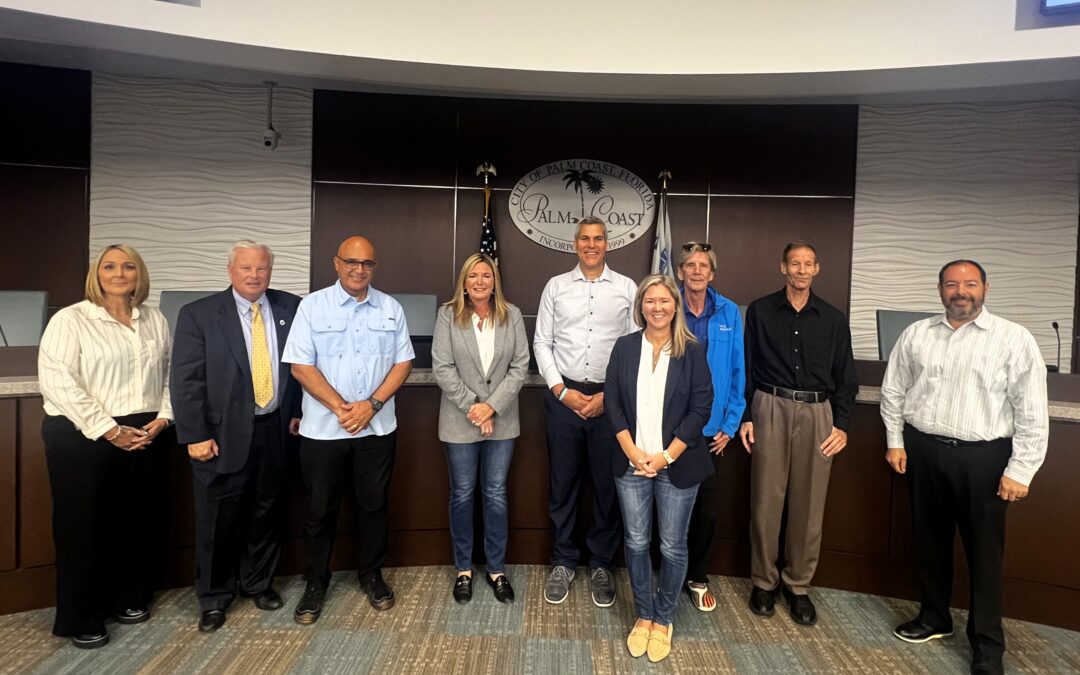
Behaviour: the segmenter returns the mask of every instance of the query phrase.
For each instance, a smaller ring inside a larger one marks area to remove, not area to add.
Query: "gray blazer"
[[[528,342],[520,310],[510,304],[506,325],[495,325],[493,358],[488,373],[481,372],[477,341],[471,326],[462,327],[453,321],[453,309],[449,306],[439,307],[432,346],[433,371],[442,393],[439,420],[439,440],[451,443],[471,443],[485,440],[478,429],[467,417],[468,410],[474,403],[485,402],[495,408],[494,430],[489,439],[500,440],[516,438],[519,434],[518,394],[526,378],[529,362]]]

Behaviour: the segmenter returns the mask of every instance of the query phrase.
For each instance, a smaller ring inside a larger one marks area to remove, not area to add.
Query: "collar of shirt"
[[[581,268],[580,264],[576,266],[571,272],[571,279],[575,281],[604,281],[611,282],[614,280],[611,270],[605,263],[604,267],[600,275],[595,279],[591,280],[587,278]]]
[[[973,324],[983,330],[992,330],[994,320],[994,316],[984,306],[977,317],[973,320],[962,325],[958,328],[955,328],[949,323],[946,312],[943,312],[931,322],[934,324],[941,324],[947,327],[950,331],[955,332],[963,328],[969,324]]]
[[[773,308],[778,310],[786,307],[793,312],[798,313],[803,311],[812,310],[819,314],[821,313],[817,303],[816,295],[810,289],[808,301],[802,310],[797,310],[789,303],[786,286],[773,295]]]
[[[702,313],[696,318],[702,320],[711,316],[715,310],[715,304],[710,293],[709,294],[707,289],[705,296],[705,301]],[[689,305],[686,299],[686,290],[684,285],[680,289],[682,293],[684,312],[687,319],[695,318],[690,309]]]
[[[237,309],[241,316],[247,316],[251,310],[254,303],[241,296],[233,287],[232,292],[237,308]],[[267,299],[264,292],[255,302],[259,302],[261,308],[266,307]]]
[[[354,297],[348,294],[341,284],[339,279],[334,285],[334,294],[336,302],[339,306],[345,305],[349,303],[359,304],[370,303],[372,307],[378,308],[380,305],[378,301],[376,289],[369,285],[367,289],[367,293],[364,299],[358,302]]]
[[[87,319],[96,320],[117,322],[115,318],[108,312],[104,306],[94,304],[94,303],[87,301],[91,309],[85,315]],[[141,313],[139,307],[132,307],[132,314],[131,318],[133,322],[139,319]]]

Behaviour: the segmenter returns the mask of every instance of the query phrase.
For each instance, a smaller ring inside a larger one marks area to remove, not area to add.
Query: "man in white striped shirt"
[[[953,537],[959,527],[971,574],[972,596],[967,632],[972,649],[972,673],[1003,673],[1004,634],[1002,628],[1002,571],[1007,503],[1023,499],[1046,453],[1049,431],[1046,368],[1034,338],[1024,327],[995,316],[982,307],[988,287],[983,267],[970,259],[948,262],[939,273],[939,291],[946,313],[917,322],[904,331],[892,352],[881,390],[881,412],[887,434],[887,461],[896,472],[907,475],[911,494],[914,554],[921,591],[921,608],[916,618],[895,628],[895,636],[912,643],[953,635],[949,607],[953,574]]]

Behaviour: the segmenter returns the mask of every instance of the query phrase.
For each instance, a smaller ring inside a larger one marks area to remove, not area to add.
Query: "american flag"
[[[486,182],[486,176],[485,176],[484,199],[484,210],[481,233],[479,252],[488,255],[498,265],[498,256],[497,252],[498,244],[491,215],[492,195],[491,187]]]

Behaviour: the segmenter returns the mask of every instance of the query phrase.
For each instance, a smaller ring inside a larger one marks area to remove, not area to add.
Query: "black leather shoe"
[[[392,590],[382,577],[381,570],[377,569],[364,575],[360,580],[360,585],[361,589],[367,596],[372,607],[377,610],[387,610],[393,607],[395,602],[395,597]]]
[[[76,648],[89,650],[103,647],[109,643],[109,636],[107,632],[103,630],[102,632],[93,634],[81,634],[70,637],[72,643]]]
[[[265,611],[273,611],[282,608],[284,604],[282,598],[272,587],[252,597],[256,607]]]
[[[199,632],[212,632],[218,630],[225,623],[226,615],[223,610],[209,610],[202,613],[198,626]]]
[[[142,623],[150,619],[150,609],[146,607],[139,607],[137,608],[131,608],[120,611],[115,618],[117,623],[127,625],[132,625]]]
[[[793,621],[799,625],[810,626],[815,624],[817,619],[816,610],[808,595],[799,595],[795,594],[785,586],[782,590],[783,595],[789,607],[789,613]]]
[[[767,591],[758,587],[753,586],[749,601],[749,607],[754,614],[765,617],[771,617],[774,613],[774,591]]]
[[[304,625],[310,625],[315,623],[321,613],[326,593],[326,588],[314,581],[308,581],[305,590],[304,594],[294,611],[294,622]]]
[[[492,587],[495,597],[499,602],[508,604],[513,602],[515,598],[514,590],[505,574],[501,574],[494,581],[489,575],[485,574],[488,584]]]
[[[952,636],[953,632],[951,628],[944,629],[934,628],[923,623],[919,618],[913,620],[897,626],[894,630],[894,635],[900,639],[910,643],[924,643],[936,638],[947,638]]]
[[[469,602],[472,597],[472,578],[470,575],[460,574],[455,581],[453,588],[453,596],[455,601],[459,604],[464,604]]]

